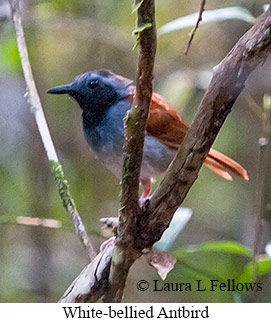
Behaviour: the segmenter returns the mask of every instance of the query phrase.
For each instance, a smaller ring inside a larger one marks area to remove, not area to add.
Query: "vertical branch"
[[[26,94],[32,111],[35,117],[36,123],[49,161],[51,165],[51,170],[55,180],[61,198],[64,206],[72,218],[76,231],[85,247],[87,248],[90,258],[93,259],[96,254],[87,234],[72,197],[69,188],[68,181],[65,179],[61,164],[60,163],[49,131],[43,110],[34,79],[31,67],[24,35],[18,0],[10,0],[13,21],[15,29],[18,48],[25,80],[27,85],[27,90]]]
[[[126,133],[123,154],[123,165],[122,178],[121,201],[120,218],[118,230],[118,238],[112,260],[110,275],[110,288],[106,297],[107,301],[117,302],[121,301],[127,276],[130,268],[137,258],[141,255],[140,251],[134,249],[134,244],[136,223],[142,211],[138,203],[138,196],[140,172],[143,155],[143,150],[146,126],[153,89],[153,72],[154,62],[157,44],[156,36],[155,15],[155,0],[135,0],[135,7],[137,10],[137,27],[134,32],[138,37],[140,48],[138,62],[135,99],[131,108],[125,119],[125,127]]]
[[[259,157],[257,171],[256,197],[256,212],[257,216],[256,220],[255,229],[254,248],[253,263],[252,280],[254,283],[257,279],[257,262],[260,250],[261,241],[263,228],[264,208],[264,203],[265,183],[267,164],[267,153],[268,147],[271,131],[271,95],[265,95],[263,99],[262,123],[263,131],[263,136],[258,140],[259,152]]]
[[[133,213],[139,210],[138,201],[139,178],[142,159],[146,125],[147,121],[152,94],[153,86],[153,69],[156,50],[156,32],[154,6],[154,0],[144,0],[138,8],[137,27],[134,32],[139,36],[140,48],[138,62],[135,99],[131,109],[126,117],[125,124],[126,135],[123,154],[123,164],[122,179],[121,200],[120,221],[120,233],[124,232],[124,223],[126,222],[129,212],[129,208]]]

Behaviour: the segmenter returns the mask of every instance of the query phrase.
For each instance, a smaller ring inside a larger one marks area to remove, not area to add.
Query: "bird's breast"
[[[106,113],[104,117],[99,124],[94,127],[89,127],[83,122],[84,135],[89,145],[94,152],[97,157],[104,165],[107,168],[118,177],[121,177],[122,163],[122,153],[124,138],[124,128],[123,119],[126,113],[130,109],[131,105],[128,101],[123,100],[110,107]]]
[[[122,169],[122,156],[124,140],[124,118],[131,105],[128,101],[123,100],[111,107],[107,112],[100,124],[92,128],[84,125],[84,134],[87,141],[97,157],[113,174],[119,178],[121,177]],[[146,135],[145,140],[142,165],[140,179],[148,179],[156,176],[165,171],[174,156],[175,151],[169,148],[153,136]]]

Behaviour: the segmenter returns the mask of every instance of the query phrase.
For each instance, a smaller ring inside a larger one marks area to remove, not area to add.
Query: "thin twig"
[[[248,107],[256,114],[259,119],[259,120],[263,122],[263,117],[262,110],[261,112],[262,107],[256,103],[254,99],[250,94],[248,91],[244,91],[245,93],[244,97],[247,103],[248,103]]]
[[[265,182],[267,167],[267,151],[270,138],[271,116],[271,95],[265,95],[263,100],[262,119],[263,137],[259,138],[258,142],[259,150],[259,156],[257,168],[256,196],[256,213],[257,215],[255,227],[254,250],[253,259],[252,282],[256,282],[258,273],[258,260],[260,252],[260,248],[263,230],[264,208]],[[253,291],[250,296],[250,301],[254,301],[256,296]]]
[[[32,111],[35,117],[36,123],[49,161],[51,165],[51,170],[57,185],[58,190],[64,206],[72,218],[76,231],[85,247],[88,251],[91,261],[96,255],[96,254],[77,210],[69,189],[68,183],[64,176],[64,174],[55,149],[52,140],[47,124],[41,103],[37,90],[32,71],[27,50],[19,7],[18,0],[11,0],[10,3],[12,12],[12,16],[16,33],[16,38],[25,80],[27,85],[27,90],[26,94]]]
[[[184,54],[187,55],[192,43],[194,37],[201,21],[202,19],[202,14],[203,14],[206,2],[206,0],[202,0],[201,3],[198,19],[195,26],[190,35],[190,36],[187,47]]]

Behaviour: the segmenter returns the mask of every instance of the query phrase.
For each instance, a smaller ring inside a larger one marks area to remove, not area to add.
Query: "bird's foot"
[[[143,194],[139,199],[139,203],[140,207],[144,207],[143,206],[147,201],[151,199],[151,195],[146,196],[148,197],[143,197]]]

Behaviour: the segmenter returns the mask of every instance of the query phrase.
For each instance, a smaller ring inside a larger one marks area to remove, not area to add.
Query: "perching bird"
[[[99,160],[113,173],[119,178],[121,178],[122,168],[122,152],[124,140],[124,119],[126,112],[131,108],[136,88],[132,85],[132,81],[108,70],[96,70],[76,76],[70,84],[55,87],[48,90],[47,93],[56,94],[68,94],[77,101],[82,110],[83,126],[84,135],[89,145],[95,153]],[[153,93],[146,130],[143,159],[141,169],[140,178],[144,191],[141,198],[145,198],[151,193],[151,178],[163,173],[167,168],[172,160],[188,129],[187,125],[181,117],[160,95]],[[204,163],[208,167],[219,175],[228,180],[233,180],[228,170],[248,181],[248,176],[246,170],[239,164],[216,150],[211,149]]]

